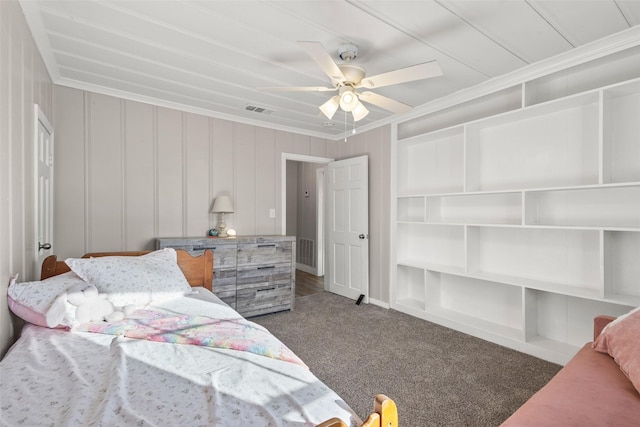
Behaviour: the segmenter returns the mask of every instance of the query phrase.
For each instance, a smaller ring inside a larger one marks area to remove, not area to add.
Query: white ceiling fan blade
[[[367,88],[378,88],[390,85],[412,81],[440,76],[443,74],[441,69],[436,60],[388,72],[369,77],[363,78],[358,87]]]
[[[375,105],[379,107],[398,114],[406,112],[414,108],[408,105],[384,96],[375,93],[373,92],[368,91],[358,94],[361,101],[369,103]]]
[[[319,92],[334,91],[338,88],[322,87],[263,87],[257,89],[262,91],[277,92],[283,92],[287,91],[302,92]]]
[[[307,54],[315,61],[329,78],[333,81],[341,81],[345,80],[343,73],[322,45],[320,42],[298,41],[298,44],[302,46]]]

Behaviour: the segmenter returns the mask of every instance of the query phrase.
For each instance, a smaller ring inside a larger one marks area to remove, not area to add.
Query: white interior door
[[[35,244],[34,276],[39,279],[42,262],[46,257],[52,254],[53,240],[53,156],[54,140],[52,127],[37,105],[35,109],[35,130],[36,178],[35,223],[35,235],[37,240]]]
[[[369,292],[369,256],[368,221],[368,155],[333,162],[328,165],[327,180],[327,204],[328,260],[325,264],[325,277],[328,282],[328,291],[356,300],[360,295],[364,295],[365,302],[368,302]]]

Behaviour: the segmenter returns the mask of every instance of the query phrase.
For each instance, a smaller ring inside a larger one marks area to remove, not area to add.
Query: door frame
[[[324,254],[325,218],[325,172],[326,168],[320,168],[316,170],[316,204],[317,208],[316,217],[317,218],[316,225],[317,244],[316,259],[316,272],[317,276],[324,276]]]
[[[40,269],[39,260],[39,208],[39,178],[38,169],[40,152],[39,135],[39,127],[41,123],[50,135],[52,152],[50,154],[53,160],[54,155],[53,150],[55,146],[55,131],[44,112],[37,103],[34,106],[33,149],[33,177],[34,181],[33,186],[33,258],[33,263],[32,274],[39,280]],[[54,163],[52,160],[51,165],[52,175],[50,180],[51,190],[49,194],[53,208],[54,192],[54,181],[55,177],[53,175]],[[54,210],[52,208],[50,213],[51,219],[51,242],[46,242],[53,244],[53,238],[54,232],[53,228],[54,218]]]
[[[280,208],[281,216],[281,233],[283,236],[286,232],[286,213],[287,191],[287,180],[286,182],[287,169],[286,165],[288,160],[300,162],[327,164],[336,160],[332,158],[299,154],[282,152],[281,155],[281,204]],[[324,270],[324,255],[320,248],[324,251],[325,231],[324,222],[320,227],[319,223],[321,219],[324,221],[324,211],[320,212],[320,209],[324,209],[325,204],[323,199],[322,207],[317,203],[317,209],[316,216],[318,220],[317,235],[318,240],[316,244],[318,248],[316,252],[316,266],[321,262]],[[322,230],[322,235],[318,233]]]

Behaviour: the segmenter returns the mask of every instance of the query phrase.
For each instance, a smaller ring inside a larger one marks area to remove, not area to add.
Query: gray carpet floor
[[[295,310],[257,317],[250,319],[266,327],[307,363],[313,373],[342,397],[363,420],[372,411],[374,396],[382,392],[397,402],[400,426],[497,426],[554,376],[561,366],[395,311],[371,305],[355,305],[354,301],[326,292],[297,298]]]

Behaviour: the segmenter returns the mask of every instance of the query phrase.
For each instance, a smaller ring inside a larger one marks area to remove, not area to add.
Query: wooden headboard
[[[213,290],[213,252],[207,249],[202,255],[194,256],[183,250],[176,250],[177,254],[177,261],[180,268],[184,274],[187,280],[192,287],[202,286],[211,291]],[[41,272],[41,280],[70,271],[70,269],[64,261],[57,261],[57,255],[51,255],[43,261]],[[84,258],[110,256],[139,256],[149,253],[149,251],[127,251],[125,252],[111,252],[87,253],[81,257]]]

